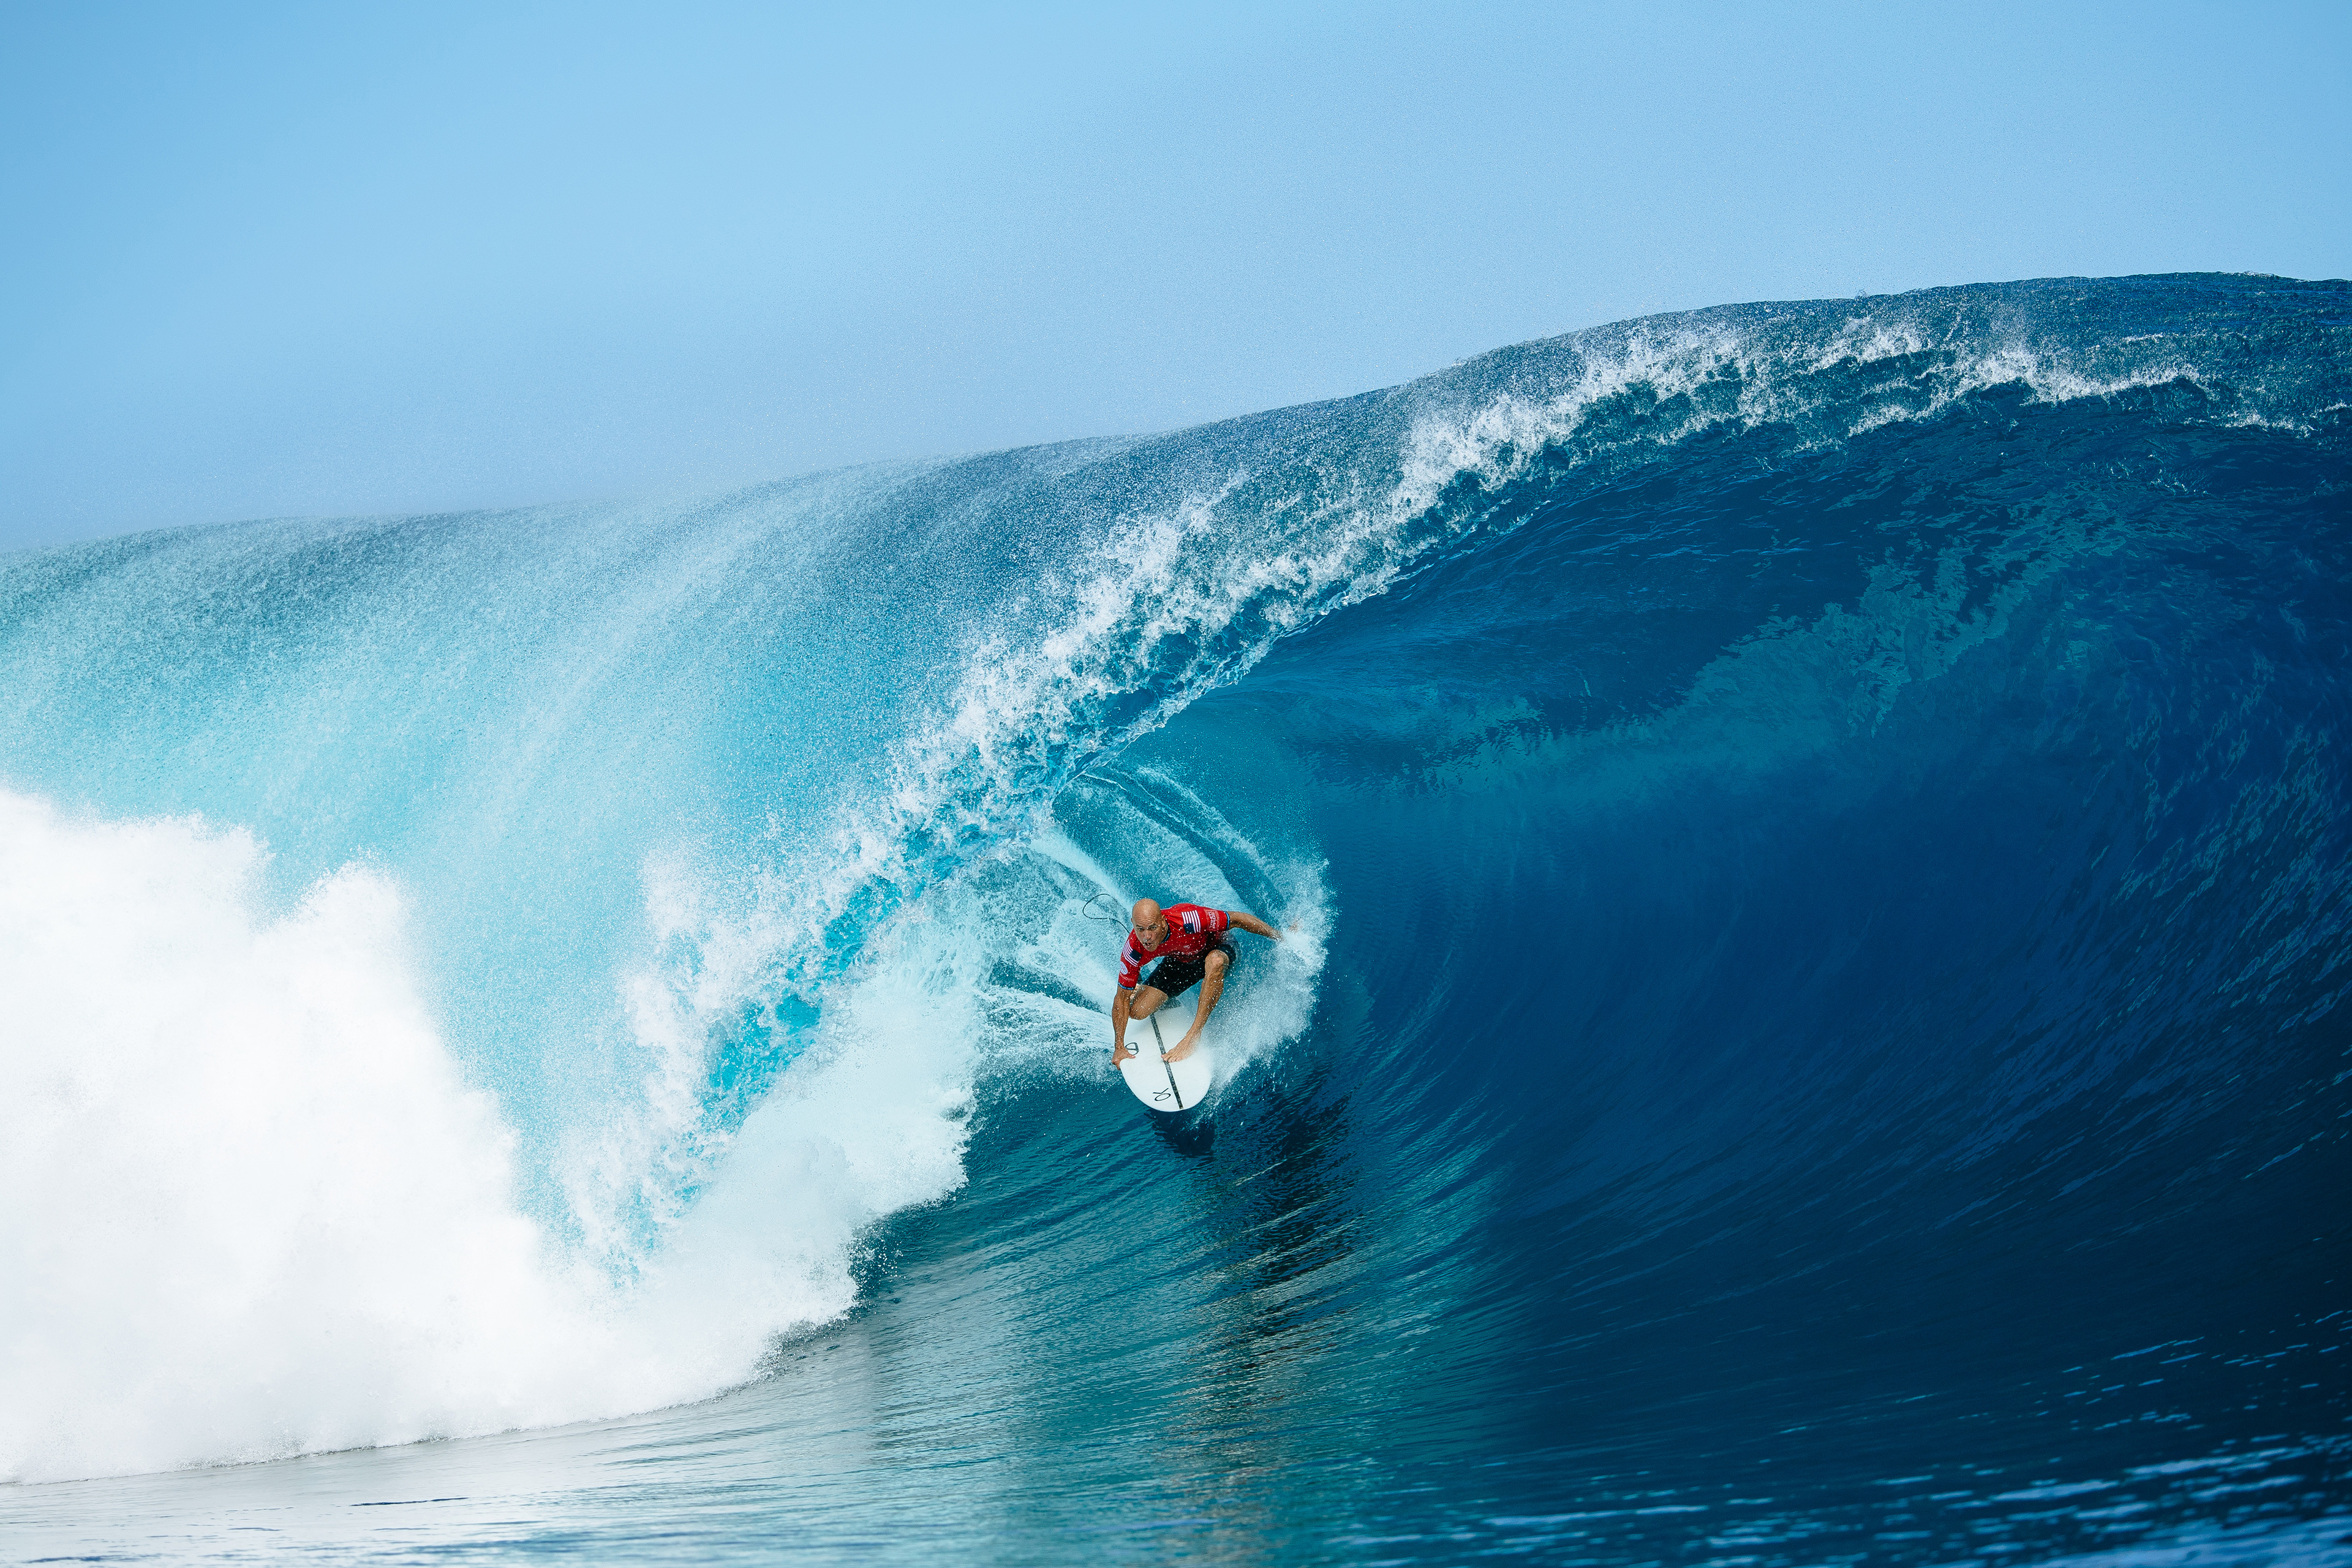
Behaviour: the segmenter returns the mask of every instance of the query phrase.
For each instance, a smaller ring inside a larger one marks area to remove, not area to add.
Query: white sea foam
[[[391,878],[363,867],[346,868],[276,917],[257,902],[265,850],[247,834],[191,820],[77,821],[37,800],[0,792],[0,1477],[29,1479],[131,1471],[508,1428],[642,1409],[703,1395],[751,1375],[776,1331],[845,1309],[850,1238],[880,1213],[948,1191],[960,1180],[960,1128],[940,1110],[963,1092],[954,1063],[924,1074],[872,1008],[848,1007],[814,1068],[740,1140],[741,1188],[719,1185],[644,1280],[625,1290],[568,1261],[516,1201],[510,1136],[492,1099],[465,1082],[438,1032],[404,939],[404,897]]]

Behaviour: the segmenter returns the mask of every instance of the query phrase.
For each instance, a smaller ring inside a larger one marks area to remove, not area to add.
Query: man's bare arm
[[[1111,1010],[1114,1040],[1113,1052],[1115,1064],[1139,1053],[1125,1046],[1124,1036],[1130,1015],[1129,1011],[1132,989],[1123,987],[1117,990]]]
[[[1282,940],[1280,932],[1255,915],[1244,912],[1234,911],[1228,913],[1228,921],[1230,925],[1259,936],[1276,941]]]

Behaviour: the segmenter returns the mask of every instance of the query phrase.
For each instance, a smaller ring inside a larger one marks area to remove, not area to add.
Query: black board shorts
[[[1189,956],[1171,956],[1160,960],[1150,973],[1142,978],[1142,985],[1159,990],[1172,999],[1197,984],[1204,977],[1206,960],[1209,952],[1226,952],[1230,965],[1232,951],[1221,937],[1199,953]]]

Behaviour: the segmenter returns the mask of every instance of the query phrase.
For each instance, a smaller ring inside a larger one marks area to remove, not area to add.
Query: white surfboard
[[[1192,997],[1173,1000],[1146,1019],[1129,1021],[1125,1042],[1138,1053],[1118,1063],[1122,1076],[1138,1099],[1153,1110],[1171,1114],[1192,1109],[1207,1096],[1213,1075],[1205,1042],[1181,1061],[1171,1064],[1162,1060],[1162,1051],[1175,1047],[1193,1021]]]

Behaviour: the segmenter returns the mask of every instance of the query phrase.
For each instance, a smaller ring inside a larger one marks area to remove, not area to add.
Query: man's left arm
[[[1280,932],[1253,914],[1238,911],[1227,911],[1228,925],[1265,938],[1276,941],[1282,940]]]

